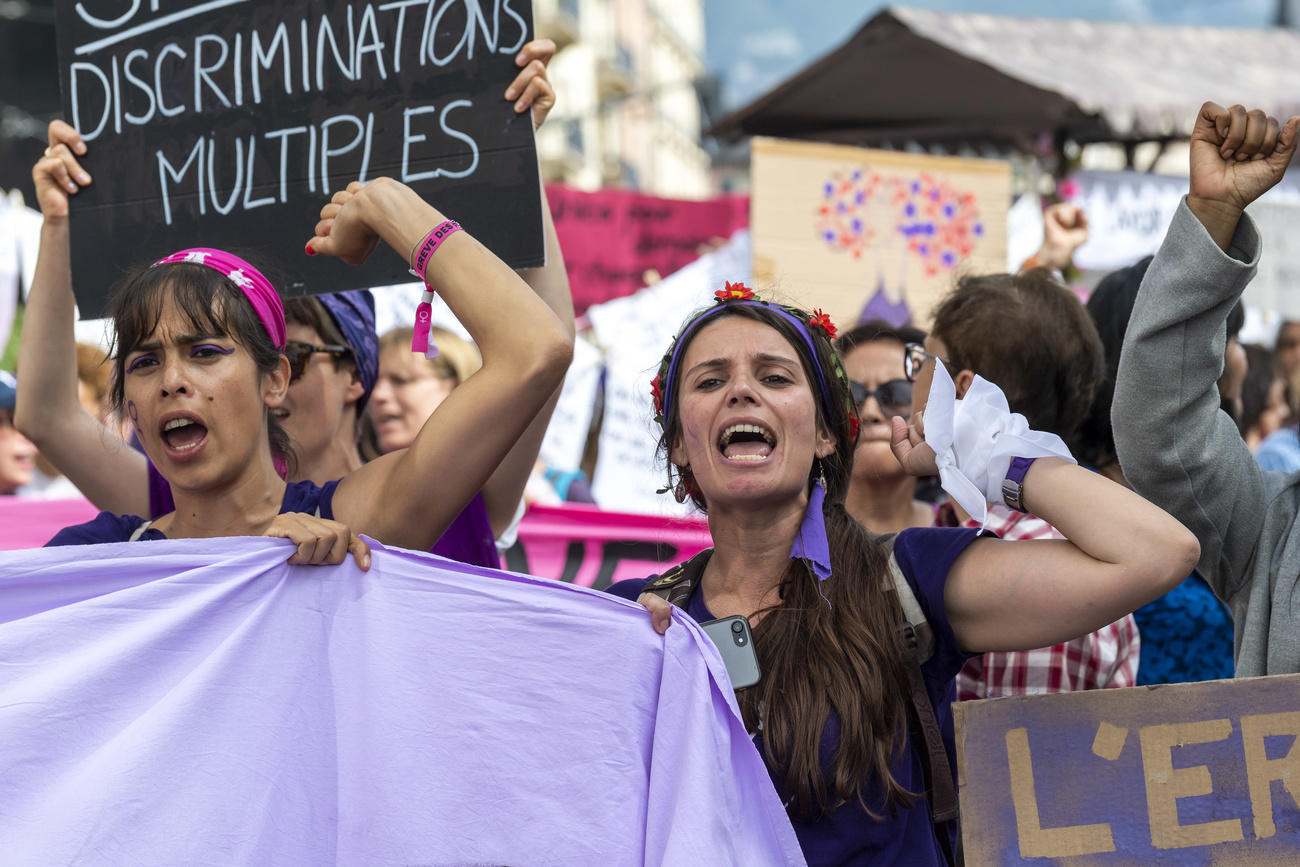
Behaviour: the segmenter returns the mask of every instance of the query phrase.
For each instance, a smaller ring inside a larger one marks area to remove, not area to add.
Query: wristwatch
[[[1035,459],[1031,458],[1014,457],[1011,461],[1005,478],[1002,483],[1003,500],[1008,507],[1016,511],[1025,512],[1022,502],[1024,477]]]

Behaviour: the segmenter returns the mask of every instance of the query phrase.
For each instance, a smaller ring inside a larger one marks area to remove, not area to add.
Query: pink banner
[[[11,550],[43,546],[53,535],[66,526],[82,523],[94,517],[99,511],[86,499],[58,500],[45,500],[3,495],[0,499],[0,550]]]
[[[662,572],[712,544],[707,522],[703,517],[671,518],[606,511],[590,506],[568,505],[557,507],[532,506],[521,523],[518,544],[505,553],[505,567],[511,570],[602,589],[618,581]]]
[[[570,505],[556,507],[532,506],[520,524],[518,543],[505,554],[505,569],[602,589],[615,581],[657,574],[711,545],[707,521],[702,517],[675,519],[607,511],[590,506]],[[7,497],[0,499],[0,551],[43,546],[60,528],[92,519],[98,511],[86,500],[41,500]]]
[[[737,230],[748,226],[749,199],[744,196],[726,196],[703,201],[665,199],[622,190],[604,190],[592,193],[582,192],[557,185],[549,185],[547,195],[566,263],[575,306],[579,314],[591,305],[633,293],[644,286],[643,275],[650,268],[665,277],[698,258],[711,242],[728,239]]]

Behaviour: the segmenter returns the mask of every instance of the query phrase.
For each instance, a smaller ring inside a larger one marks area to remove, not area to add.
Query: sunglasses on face
[[[317,345],[292,340],[287,342],[283,353],[289,361],[291,377],[290,382],[294,382],[301,378],[306,371],[312,356],[316,353],[325,353],[336,359],[343,359],[352,357],[352,351],[349,347],[335,344]]]
[[[947,366],[948,360],[926,350],[921,343],[909,343],[905,345],[904,370],[906,379],[910,382],[914,382],[925,364],[927,358],[933,358]]]
[[[913,382],[901,379],[886,381],[874,390],[862,383],[850,380],[849,384],[852,399],[856,408],[860,410],[868,398],[874,397],[881,408],[888,415],[898,415],[906,418],[910,415],[913,392]]]

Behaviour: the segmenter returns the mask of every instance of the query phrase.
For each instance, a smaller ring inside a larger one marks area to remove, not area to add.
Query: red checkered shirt
[[[957,677],[957,700],[965,700],[1014,695],[1054,693],[1088,689],[1135,686],[1140,652],[1139,630],[1134,617],[1130,614],[1096,632],[1063,644],[1027,651],[986,653],[967,662]],[[991,507],[987,528],[1006,540],[1064,538],[1053,526],[1035,516],[995,505]],[[963,526],[979,529],[979,522],[970,518]]]

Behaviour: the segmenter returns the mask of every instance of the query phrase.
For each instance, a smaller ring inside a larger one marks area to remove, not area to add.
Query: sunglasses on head
[[[913,383],[904,379],[896,379],[882,383],[877,389],[870,389],[864,384],[850,379],[849,383],[851,395],[855,406],[860,410],[869,397],[874,397],[886,415],[898,415],[906,418],[910,415],[913,392]]]
[[[352,358],[352,351],[349,347],[335,344],[319,345],[290,340],[286,344],[283,353],[289,361],[291,377],[290,382],[296,381],[305,373],[313,353],[325,353],[336,359]]]

